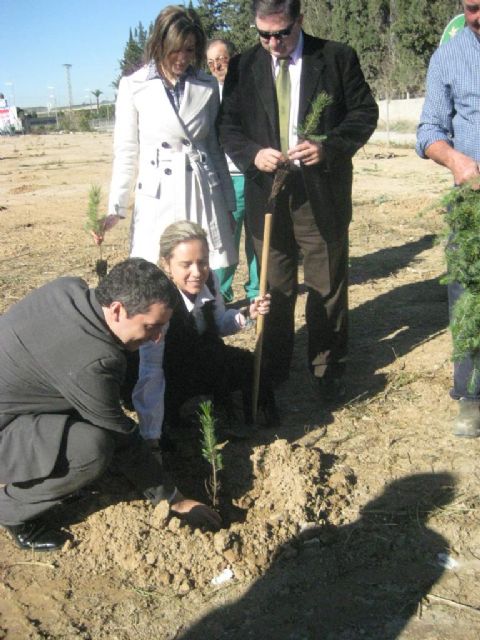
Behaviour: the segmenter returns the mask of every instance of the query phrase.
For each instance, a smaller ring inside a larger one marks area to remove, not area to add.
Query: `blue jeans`
[[[466,398],[473,400],[480,400],[480,376],[479,374],[472,389],[470,389],[470,383],[474,369],[474,365],[473,361],[469,356],[459,361],[454,362],[453,388],[451,389],[450,394],[453,399]],[[451,322],[452,317],[452,313],[454,305],[464,291],[463,287],[457,282],[448,284],[449,314]]]

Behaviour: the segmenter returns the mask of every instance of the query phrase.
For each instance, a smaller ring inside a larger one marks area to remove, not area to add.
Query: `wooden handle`
[[[263,331],[265,319],[264,315],[258,314],[256,322],[256,341],[254,359],[253,391],[252,396],[252,415],[255,422],[257,416],[262,354]],[[268,212],[265,216],[262,254],[260,272],[260,280],[259,295],[263,296],[267,293],[268,270],[268,264],[270,245],[272,222],[272,214]]]

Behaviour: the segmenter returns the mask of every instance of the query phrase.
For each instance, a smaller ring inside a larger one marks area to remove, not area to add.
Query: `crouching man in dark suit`
[[[245,175],[246,222],[253,237],[257,257],[261,257],[264,219],[275,173],[281,164],[288,160],[293,164],[285,186],[278,196],[274,213],[268,278],[271,295],[271,311],[266,323],[264,338],[264,353],[274,382],[280,383],[288,378],[293,349],[294,329],[294,312],[298,287],[297,272],[299,247],[303,255],[304,279],[307,286],[306,323],[308,331],[308,364],[324,401],[340,400],[344,392],[343,377],[347,353],[348,323],[348,229],[352,213],[352,156],[368,139],[377,124],[378,108],[363,75],[355,52],[346,45],[309,36],[303,32],[299,0],[254,0],[252,4],[259,44],[230,61],[224,87],[219,123],[220,138],[225,151]],[[326,136],[323,142],[298,139],[297,126],[305,121],[317,96],[324,91],[332,100],[317,121],[315,134]]]
[[[133,258],[116,265],[96,289],[91,289],[79,278],[68,277],[60,278],[34,291],[0,317],[0,484],[0,522],[21,548],[48,551],[60,547],[65,540],[63,534],[50,528],[44,514],[70,495],[99,477],[113,460],[118,468],[153,504],[169,499],[172,512],[192,523],[219,526],[218,516],[204,505],[184,498],[174,487],[163,486],[161,465],[138,434],[136,423],[124,414],[121,404],[121,388],[126,368],[126,354],[148,341],[161,341],[177,299],[176,289],[164,273],[154,265],[144,260]]]

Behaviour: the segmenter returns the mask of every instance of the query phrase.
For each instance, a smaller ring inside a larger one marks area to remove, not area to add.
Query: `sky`
[[[52,105],[56,102],[59,107],[68,105],[67,73],[64,64],[71,64],[70,70],[73,104],[89,103],[96,104],[96,99],[90,92],[97,89],[103,92],[99,99],[114,99],[114,90],[111,84],[119,74],[119,61],[122,57],[130,28],[134,29],[140,20],[146,29],[167,4],[182,4],[180,0],[0,0],[1,45],[0,68],[0,93],[4,93],[9,103],[23,108]]]

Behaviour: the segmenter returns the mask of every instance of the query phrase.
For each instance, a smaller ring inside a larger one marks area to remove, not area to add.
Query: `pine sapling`
[[[326,107],[332,103],[332,98],[326,92],[322,92],[317,95],[315,99],[311,104],[311,109],[304,122],[298,125],[296,131],[299,141],[309,141],[318,143],[324,141],[327,136],[316,134],[321,116]],[[268,208],[273,210],[276,198],[282,189],[286,179],[291,169],[291,163],[285,162],[276,171],[269,199]]]
[[[92,185],[90,188],[89,193],[87,215],[87,220],[85,224],[86,231],[101,235],[103,231],[103,218],[99,218],[99,210],[101,198],[101,187],[98,185]],[[99,258],[96,262],[95,270],[100,281],[107,274],[107,261],[102,258],[102,244],[98,245],[99,251]]]
[[[321,142],[326,139],[326,135],[319,135],[316,133],[321,116],[326,107],[332,103],[332,98],[327,93],[323,91],[317,95],[311,105],[311,109],[304,122],[297,127],[297,134],[299,139],[315,142]]]
[[[219,473],[223,468],[223,459],[221,451],[226,443],[219,444],[216,437],[215,426],[216,420],[213,414],[213,405],[211,401],[206,401],[199,404],[199,418],[201,427],[202,439],[202,456],[210,464],[210,477],[206,484],[206,488],[214,508],[217,506],[217,498],[220,487]]]

